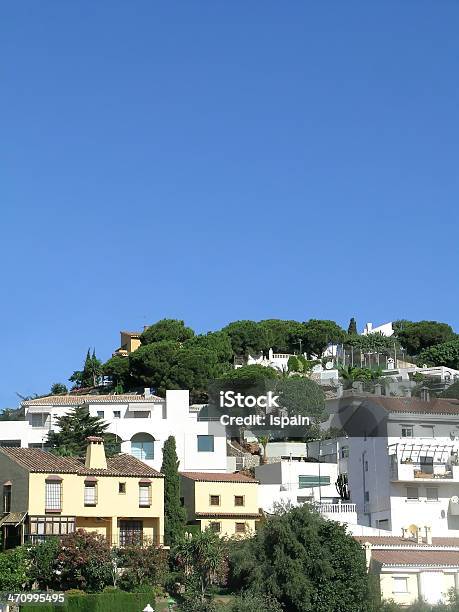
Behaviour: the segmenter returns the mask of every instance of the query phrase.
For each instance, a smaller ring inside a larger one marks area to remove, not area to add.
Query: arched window
[[[147,433],[136,433],[131,439],[131,454],[135,457],[141,460],[154,460],[154,437]]]

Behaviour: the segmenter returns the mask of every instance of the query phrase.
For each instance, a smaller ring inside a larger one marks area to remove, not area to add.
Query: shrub
[[[154,546],[144,547],[133,545],[118,550],[118,566],[125,568],[118,582],[118,586],[127,591],[131,591],[136,588],[144,585],[163,586],[166,580],[168,568],[168,553],[163,549],[159,549]]]
[[[8,551],[4,553],[0,553],[0,590],[7,591],[22,590],[30,581],[28,572],[30,564],[26,547],[18,547],[13,550]]]

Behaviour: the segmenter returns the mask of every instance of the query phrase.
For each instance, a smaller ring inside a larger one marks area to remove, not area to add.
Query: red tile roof
[[[419,548],[430,546],[445,547],[457,547],[459,550],[459,538],[453,537],[433,537],[431,546],[427,544],[424,539],[422,543],[418,543],[416,540],[404,538],[396,536],[353,536],[356,540],[363,544],[367,542],[371,544],[377,548],[378,546],[402,548],[402,547]]]
[[[111,458],[107,458],[107,469],[95,469],[86,468],[84,459],[73,457],[62,457],[37,449],[6,447],[2,447],[0,451],[23,468],[30,472],[37,473],[49,473],[109,476],[156,477],[163,478],[162,474],[131,455],[121,454],[115,456]]]
[[[260,513],[230,513],[208,512],[195,512],[195,516],[199,518],[224,518],[255,519],[259,518],[263,515]]]
[[[164,398],[153,395],[149,396],[130,394],[123,394],[117,395],[113,394],[99,395],[60,395],[48,396],[31,400],[22,401],[22,406],[26,407],[42,405],[67,406],[77,406],[85,404],[117,404],[121,403],[123,404],[136,402],[149,403],[165,402]]]
[[[454,566],[459,567],[459,551],[423,550],[418,549],[392,550],[383,550],[377,549],[372,551],[371,556],[373,560],[385,565],[420,566]]]
[[[198,472],[181,472],[181,476],[188,478],[197,482],[218,482],[222,483],[226,482],[241,483],[258,483],[259,481],[245,475],[237,473],[220,473]]]
[[[364,404],[376,404],[380,406],[386,411],[390,413],[407,413],[430,414],[459,414],[459,401],[455,399],[449,399],[443,398],[430,401],[424,401],[418,398],[412,397],[407,398],[379,396],[373,395],[362,396],[349,398],[355,400],[359,400]]]

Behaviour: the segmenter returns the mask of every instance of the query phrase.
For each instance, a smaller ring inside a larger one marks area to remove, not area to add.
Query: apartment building
[[[202,531],[209,527],[221,536],[233,536],[246,537],[255,532],[256,523],[261,517],[258,498],[258,481],[240,473],[230,474],[220,474],[200,472],[183,472],[181,476],[181,493],[182,501],[188,512],[188,523],[199,525]]]
[[[359,524],[386,530],[399,534],[403,528],[413,524],[419,527],[431,527],[434,536],[459,535],[459,401],[447,399],[424,400],[417,398],[367,395],[362,397],[353,396],[339,400],[339,415],[341,422],[345,421],[349,436],[327,441],[327,449],[319,448],[317,444],[309,445],[310,455],[337,462],[339,473],[348,475],[350,495],[356,506]]]
[[[12,448],[0,448],[0,482],[3,488],[3,513],[0,522],[5,547],[10,548],[19,544],[43,541],[46,537],[64,535],[80,528],[102,534],[112,544],[121,546],[134,542],[151,542],[157,545],[163,544],[164,526],[164,477],[156,470],[132,456],[122,454],[106,459],[102,437],[89,437],[85,459],[56,456],[38,449]]]
[[[71,411],[78,406],[86,406],[91,416],[100,416],[108,425],[107,432],[114,434],[120,443],[121,452],[134,456],[159,471],[162,464],[162,449],[165,441],[171,434],[176,438],[177,453],[181,470],[194,471],[226,472],[227,468],[225,428],[217,423],[200,419],[200,414],[189,410],[189,391],[172,390],[166,391],[166,399],[152,395],[147,388],[143,394],[105,395],[60,395],[44,397],[23,402],[25,413],[25,421],[3,421],[0,433],[0,447],[45,448],[49,431],[55,427],[56,418]]]

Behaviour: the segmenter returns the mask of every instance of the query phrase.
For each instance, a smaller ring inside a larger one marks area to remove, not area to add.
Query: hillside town
[[[138,332],[121,332],[121,341],[105,364],[99,361],[94,350],[89,350],[82,370],[72,373],[70,390],[62,383],[55,383],[50,394],[24,398],[17,409],[4,410],[0,424],[0,481],[4,490],[0,528],[3,556],[50,546],[59,559],[59,547],[73,537],[90,538],[123,556],[119,571],[121,583],[131,571],[126,549],[141,564],[139,548],[153,555],[142,579],[132,579],[131,587],[148,583],[168,609],[203,610],[212,605],[226,606],[234,595],[229,587],[217,599],[212,587],[232,583],[223,576],[209,574],[194,609],[187,598],[187,567],[179,564],[183,577],[174,584],[157,581],[167,562],[157,555],[192,556],[191,545],[208,536],[217,548],[230,542],[239,547],[255,541],[276,521],[302,511],[325,525],[332,524],[353,541],[365,574],[376,585],[374,599],[353,610],[391,610],[389,606],[446,605],[459,590],[459,340],[448,325],[431,321],[387,323],[374,327],[368,322],[359,334],[354,318],[345,332],[332,321],[240,321],[207,335],[197,335],[181,321],[164,319]],[[247,427],[228,428],[214,407],[212,387],[217,381],[222,388],[238,390],[275,389],[282,414],[311,414],[311,424],[282,431]],[[291,594],[279,594],[278,603],[265,599],[265,610],[300,610]],[[57,589],[99,590],[89,582],[67,579]],[[55,588],[59,581],[36,575],[28,590]],[[3,578],[0,557],[0,591],[9,589]],[[233,609],[244,609],[243,594]],[[240,570],[230,567],[229,571],[233,581]],[[191,549],[177,553],[182,545]],[[179,388],[187,379],[189,388]]]

